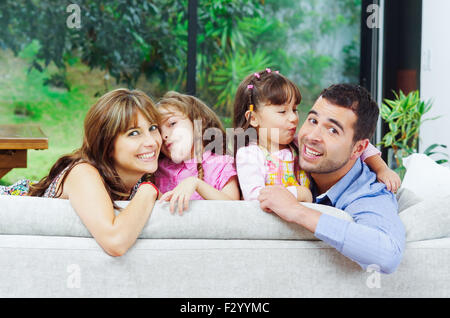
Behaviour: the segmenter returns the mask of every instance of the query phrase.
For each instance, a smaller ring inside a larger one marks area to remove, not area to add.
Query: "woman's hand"
[[[401,180],[397,173],[390,169],[391,168],[385,167],[387,168],[380,170],[382,171],[377,172],[377,180],[385,184],[387,188],[387,190],[396,193],[399,188],[400,188],[401,184]]]
[[[183,211],[188,209],[191,196],[196,191],[198,184],[199,179],[196,177],[188,177],[182,181],[172,190],[167,192],[161,196],[161,201],[170,201],[170,212],[174,214],[175,204],[179,205],[178,206],[178,211],[181,216]]]

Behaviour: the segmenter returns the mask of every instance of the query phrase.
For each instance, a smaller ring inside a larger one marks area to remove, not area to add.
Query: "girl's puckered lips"
[[[174,144],[172,143],[166,143],[163,145],[167,148],[165,149],[170,149],[170,147]]]

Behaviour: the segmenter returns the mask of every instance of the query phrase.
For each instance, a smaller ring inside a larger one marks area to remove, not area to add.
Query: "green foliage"
[[[447,146],[443,144],[432,144],[423,152],[425,155],[430,156],[437,154],[448,158],[449,157],[447,153],[439,151],[432,151],[435,150],[437,148],[442,148],[447,149]],[[448,162],[448,159],[439,159],[434,161],[439,164],[443,164]]]
[[[299,59],[297,64],[297,68],[302,75],[300,83],[301,87],[309,93],[308,95],[314,94],[309,102],[312,102],[318,95],[323,88],[321,79],[322,79],[326,72],[333,63],[334,59],[327,55],[321,55],[316,52],[312,50],[308,50]]]
[[[39,122],[50,139],[50,149],[43,152],[30,152],[31,169],[24,169],[30,178],[43,177],[43,171],[60,155],[78,147],[85,111],[99,95],[113,88],[108,76],[116,80],[116,85],[142,88],[151,95],[160,96],[169,89],[183,91],[186,82],[187,32],[187,0],[76,0],[72,1],[38,0],[2,0],[0,7],[0,59],[7,48],[12,50],[24,63],[17,67],[17,74],[7,81],[0,90],[0,122]],[[267,67],[278,70],[299,85],[303,98],[301,109],[308,110],[321,90],[336,80],[356,82],[359,76],[359,32],[360,0],[321,1],[313,0],[200,0],[198,8],[197,67],[197,94],[217,111],[228,128],[231,123],[230,119],[235,91],[241,80],[247,75]],[[81,29],[71,29],[66,26],[67,5],[77,3],[81,9]],[[342,32],[350,32],[353,36],[337,46],[333,39]],[[21,169],[16,169],[7,176],[10,180],[20,177]],[[341,57],[336,57],[335,51],[327,49],[335,45]]]
[[[244,58],[256,55],[255,60],[261,59],[261,53],[253,54],[255,48],[252,41],[257,34],[261,34],[269,29],[267,23],[261,22],[262,8],[260,1],[248,0],[239,1],[235,0],[205,0],[199,1],[198,26],[198,44],[197,67],[199,96],[216,109],[221,114],[231,116],[233,98],[236,87],[230,87],[238,84],[247,74],[248,67],[245,67],[246,62]],[[254,22],[258,24],[259,28],[251,28]],[[266,57],[266,51],[262,53]],[[262,63],[255,65],[260,67]]]
[[[216,108],[220,111],[227,112],[226,105],[233,105],[233,100],[238,86],[244,77],[245,77],[253,71],[263,69],[271,65],[271,60],[267,53],[260,50],[254,52],[250,52],[230,54],[226,56],[222,67],[215,72],[214,81],[213,85],[211,87],[212,90],[218,93]]]
[[[232,112],[234,93],[239,82],[248,74],[269,67],[279,70],[299,85],[303,96],[303,106],[310,107],[322,89],[332,83],[327,78],[331,72],[341,72],[348,82],[359,82],[359,32],[353,36],[352,40],[342,48],[343,57],[342,62],[334,58],[331,54],[323,53],[323,39],[332,38],[341,30],[350,27],[359,30],[359,19],[361,0],[328,1],[305,0],[301,1],[289,0],[275,0],[255,1],[241,1],[241,11],[237,13],[236,4],[240,1],[217,1],[217,7],[205,5],[211,1],[200,1],[199,6],[203,13],[200,32],[199,81],[199,90],[201,97],[213,105],[222,114],[229,116]],[[231,7],[228,11],[222,10],[224,2]],[[296,43],[294,50],[291,43]]]
[[[392,148],[396,162],[397,169],[402,172],[404,168],[402,161],[403,158],[417,152],[420,128],[423,123],[429,120],[435,120],[441,116],[425,119],[421,119],[425,114],[429,112],[432,106],[432,101],[423,102],[420,98],[419,91],[410,92],[407,96],[400,90],[399,95],[394,91],[395,99],[391,100],[386,99],[381,107],[380,114],[388,125],[390,130],[383,138],[379,145]],[[445,153],[439,152],[431,152],[436,148],[441,147],[446,148],[445,145],[434,144],[425,150],[425,155],[441,154],[446,155]],[[444,159],[440,159],[435,162],[441,163],[448,162]]]
[[[187,46],[187,0],[155,0],[149,1],[127,0],[81,0],[73,1],[31,0],[21,1],[5,0],[0,2],[0,47],[12,49],[16,54],[30,43],[39,43],[39,48],[30,64],[33,68],[42,71],[52,63],[61,70],[50,78],[48,84],[70,89],[63,69],[79,60],[93,69],[97,68],[130,87],[135,87],[142,76],[153,83],[154,95],[160,95],[169,89],[181,89],[185,85]],[[326,75],[339,71],[351,81],[357,81],[359,72],[359,34],[343,47],[344,58],[342,63],[319,47],[319,39],[331,39],[339,32],[349,27],[359,29],[360,0],[323,1],[307,0],[200,0],[198,8],[198,94],[222,114],[231,115],[233,89],[229,89],[229,83],[224,81],[223,70],[232,70],[232,74],[247,74],[271,66],[279,70],[300,85],[307,104],[311,103],[323,87],[330,84]],[[66,7],[73,2],[77,3],[81,10],[81,29],[72,29],[66,27],[67,12]],[[262,55],[267,57],[266,66],[244,59]],[[288,45],[298,43],[295,49]],[[237,61],[239,56],[245,61]]]
[[[32,150],[28,151],[28,167],[24,169],[14,169],[2,179],[3,184],[11,184],[22,178],[27,178],[33,180],[38,180],[45,176],[58,157],[64,154],[69,153],[81,145],[83,122],[86,111],[94,101],[91,87],[87,87],[86,83],[82,82],[86,77],[81,75],[79,80],[74,80],[73,70],[69,67],[67,72],[72,78],[70,91],[56,89],[45,84],[54,72],[58,72],[57,68],[51,65],[41,72],[34,69],[30,70],[28,61],[33,59],[37,48],[35,44],[31,44],[23,49],[18,55],[26,59],[16,58],[7,52],[0,51],[0,102],[0,124],[38,123],[43,131],[49,139],[49,149],[40,151]],[[74,65],[77,71],[88,68],[79,62]]]
[[[357,38],[353,39],[351,43],[343,47],[344,59],[344,68],[343,75],[347,77],[350,82],[355,83],[359,82],[360,55],[360,44],[359,33]]]
[[[65,71],[53,74],[50,77],[44,81],[44,84],[48,86],[52,86],[56,88],[60,88],[70,90],[70,84],[67,78],[67,75]]]
[[[34,40],[40,42],[40,47],[31,66],[41,71],[52,62],[59,68],[63,69],[67,61],[79,55],[82,61],[92,69],[99,68],[108,72],[118,81],[133,86],[141,74],[150,78],[156,74],[161,78],[163,82],[176,80],[184,67],[185,61],[186,44],[187,28],[185,24],[187,1],[166,0],[144,1],[131,0],[97,1],[90,0],[76,1],[81,10],[81,29],[71,29],[65,26],[68,14],[65,8],[72,2],[36,1],[21,1],[5,0],[0,3],[0,47],[8,47],[17,53]]]

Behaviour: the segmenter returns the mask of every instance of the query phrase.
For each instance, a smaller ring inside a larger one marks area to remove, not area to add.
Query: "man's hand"
[[[285,187],[276,185],[278,186],[268,186],[262,189],[258,197],[260,204],[261,209],[267,212],[272,212],[276,214],[280,217],[288,222],[296,222],[296,218],[298,217],[298,213],[295,209],[299,207],[299,204],[297,200]]]

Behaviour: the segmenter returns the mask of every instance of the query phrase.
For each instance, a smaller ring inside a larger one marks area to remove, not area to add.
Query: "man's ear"
[[[369,139],[365,139],[357,141],[353,147],[352,156],[351,154],[351,159],[354,160],[360,157],[361,155],[367,147],[369,143]]]
[[[256,117],[254,111],[252,111],[248,110],[247,112],[246,110],[245,116],[246,120],[248,120],[250,116],[250,125],[255,128],[257,128],[259,125],[258,121],[257,116]]]

